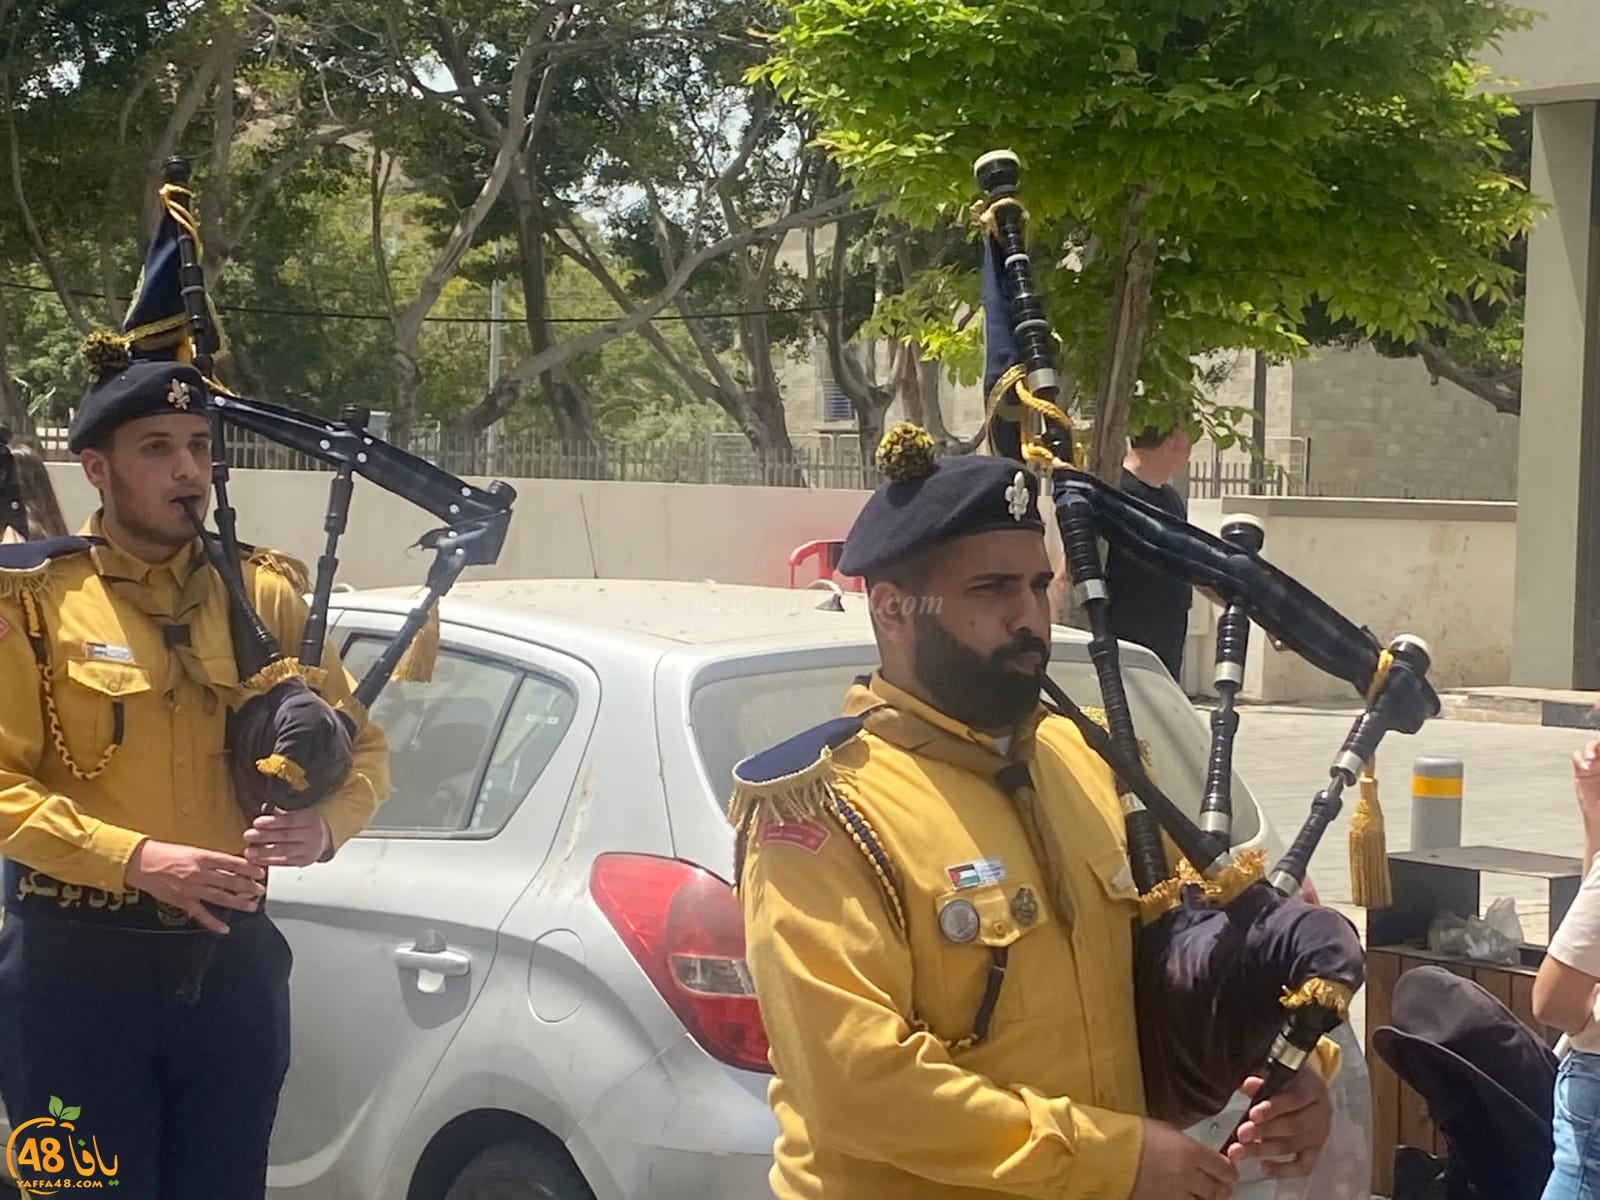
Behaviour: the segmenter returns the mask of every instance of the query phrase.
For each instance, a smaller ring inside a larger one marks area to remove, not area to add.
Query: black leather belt
[[[67,883],[9,860],[4,865],[4,909],[24,919],[62,920],[147,933],[201,933],[207,931],[178,907],[160,901],[137,889],[128,888],[114,893]],[[253,913],[228,910],[225,919],[232,924],[262,913],[260,907]]]

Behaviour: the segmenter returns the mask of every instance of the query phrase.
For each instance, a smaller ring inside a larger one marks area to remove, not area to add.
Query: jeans
[[[1600,1055],[1573,1051],[1567,1054],[1559,1065],[1554,1096],[1554,1154],[1553,1169],[1541,1200],[1600,1200]]]

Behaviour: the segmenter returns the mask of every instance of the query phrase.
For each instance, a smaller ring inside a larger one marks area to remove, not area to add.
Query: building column
[[[1596,151],[1600,105],[1586,101],[1536,107],[1533,118],[1532,190],[1547,207],[1529,240],[1518,469],[1518,498],[1511,683],[1520,686],[1600,690],[1600,337],[1594,328],[1600,319],[1600,155]]]

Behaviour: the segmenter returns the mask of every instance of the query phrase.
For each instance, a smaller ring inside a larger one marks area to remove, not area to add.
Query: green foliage
[[[1530,198],[1504,166],[1500,123],[1511,111],[1471,65],[1485,44],[1523,18],[1502,0],[938,0],[789,0],[768,61],[752,73],[815,119],[822,143],[860,189],[885,200],[886,211],[920,228],[960,217],[977,196],[970,169],[977,156],[1003,145],[1018,151],[1036,267],[1066,368],[1093,397],[1110,316],[1114,273],[1130,194],[1140,184],[1153,190],[1138,233],[1159,239],[1139,397],[1122,397],[1137,421],[1188,417],[1199,400],[1192,357],[1217,347],[1252,347],[1280,357],[1304,353],[1306,314],[1317,306],[1361,336],[1408,343],[1451,321],[1448,298],[1512,285],[1515,273],[1501,253],[1532,221]],[[956,363],[969,362],[968,338],[949,345]]]

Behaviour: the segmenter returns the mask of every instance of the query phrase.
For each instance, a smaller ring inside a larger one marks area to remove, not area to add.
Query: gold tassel
[[[255,765],[260,774],[279,779],[287,784],[295,792],[305,791],[309,785],[303,769],[296,763],[284,756],[275,753],[257,761]]]
[[[440,622],[437,602],[430,606],[427,620],[411,642],[396,669],[393,679],[425,683],[432,680],[440,642]]]
[[[1359,907],[1374,909],[1388,907],[1393,903],[1383,816],[1379,801],[1374,762],[1369,760],[1364,766],[1359,780],[1359,797],[1352,821],[1349,837],[1349,846],[1353,903]]]

